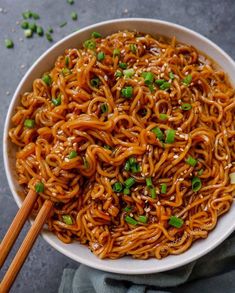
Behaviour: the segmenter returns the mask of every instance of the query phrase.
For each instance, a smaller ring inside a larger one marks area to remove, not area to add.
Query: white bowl
[[[33,80],[39,77],[53,66],[58,55],[62,54],[66,48],[77,47],[81,45],[83,41],[90,37],[91,31],[97,31],[101,32],[103,36],[111,34],[120,30],[135,30],[155,35],[159,34],[171,37],[175,36],[178,41],[192,45],[209,56],[216,61],[221,68],[230,76],[231,83],[235,86],[235,63],[223,50],[206,38],[196,32],[175,24],[167,22],[151,19],[143,19],[134,18],[130,19],[120,19],[107,21],[93,25],[87,27],[70,35],[57,43],[48,50],[33,64],[24,77],[17,88],[9,108],[5,124],[3,146],[5,170],[11,191],[18,206],[21,206],[22,201],[17,192],[22,188],[17,184],[15,169],[15,147],[10,141],[8,137],[8,131],[10,127],[12,115],[16,106],[19,102],[20,95],[25,92],[30,90],[32,86]],[[197,241],[185,253],[175,256],[171,255],[161,260],[154,259],[142,260],[138,260],[126,257],[116,260],[101,260],[91,253],[87,247],[75,242],[71,244],[64,244],[52,233],[44,231],[42,234],[43,238],[52,246],[59,251],[72,259],[91,267],[110,272],[126,274],[145,274],[166,271],[186,264],[204,255],[220,244],[222,241],[232,233],[235,227],[235,205],[232,205],[230,211],[220,218],[215,229],[209,233],[209,238]]]

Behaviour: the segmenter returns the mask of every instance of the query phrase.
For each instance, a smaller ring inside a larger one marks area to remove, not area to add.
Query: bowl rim
[[[156,24],[168,26],[171,28],[175,28],[189,34],[194,38],[198,38],[208,44],[221,54],[235,69],[235,62],[226,52],[213,42],[199,33],[180,25],[167,21],[150,18],[122,18],[118,19],[111,19],[86,26],[78,31],[72,33],[63,38],[45,51],[30,67],[24,75],[17,87],[10,103],[5,120],[3,136],[3,158],[5,171],[9,187],[16,202],[19,208],[22,203],[14,187],[8,155],[7,140],[8,142],[8,131],[10,124],[12,114],[14,110],[16,100],[19,96],[22,87],[31,73],[46,56],[62,44],[68,41],[73,37],[89,30],[95,29],[99,26],[117,24],[125,22],[148,22]],[[41,234],[44,239],[55,249],[70,258],[78,262],[97,269],[104,271],[122,274],[148,274],[166,271],[183,266],[203,256],[215,248],[233,232],[235,228],[235,223],[224,233],[219,235],[214,243],[205,249],[203,249],[196,254],[182,259],[181,261],[173,262],[165,267],[159,269],[156,262],[156,267],[153,267],[141,269],[126,269],[125,267],[115,268],[110,268],[105,260],[102,263],[102,265],[95,263],[90,260],[86,260],[78,255],[75,258],[74,253],[72,253],[61,245],[56,244],[49,233],[42,231]]]

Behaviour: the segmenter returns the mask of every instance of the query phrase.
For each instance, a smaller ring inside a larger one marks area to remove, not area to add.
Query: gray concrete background
[[[235,59],[235,0],[192,1],[188,0],[119,0],[115,1],[109,0],[74,0],[75,4],[71,6],[64,0],[43,0],[39,1],[19,0],[0,0],[0,105],[0,123],[1,127],[0,136],[2,142],[2,131],[8,106],[17,85],[29,67],[42,53],[52,45],[44,38],[35,37],[31,39],[25,39],[22,31],[16,22],[22,20],[21,13],[28,9],[40,14],[41,19],[37,22],[47,28],[50,24],[54,29],[53,37],[55,42],[77,29],[93,23],[113,18],[132,17],[144,17],[155,18],[174,22],[195,30],[209,38],[220,46]],[[48,293],[57,292],[61,276],[64,268],[76,268],[78,264],[52,249],[43,239],[39,238],[36,242],[11,291],[19,293],[47,292]],[[3,164],[1,143],[0,150],[0,240],[3,237],[17,210],[16,204],[13,200],[7,183]],[[14,49],[5,49],[4,38],[13,38],[15,45]],[[0,279],[19,245],[18,241],[4,268],[0,273]],[[72,21],[70,17],[71,11],[78,11],[78,21]],[[61,29],[58,25],[64,21],[69,23]],[[25,228],[19,240],[22,240],[27,230]]]

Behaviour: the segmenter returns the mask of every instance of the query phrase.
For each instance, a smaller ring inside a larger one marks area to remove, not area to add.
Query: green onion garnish
[[[169,82],[165,82],[161,84],[160,89],[162,90],[166,90],[170,88],[171,84]]]
[[[169,76],[172,81],[174,78],[174,76],[173,72],[171,72],[170,71]]]
[[[36,31],[38,35],[39,36],[43,36],[44,32],[43,28],[41,26],[37,26],[37,30]]]
[[[122,62],[119,62],[119,67],[123,69],[126,69],[127,68],[127,64]]]
[[[146,183],[147,187],[152,187],[153,186],[151,177],[147,177],[149,178],[146,178]]]
[[[126,216],[125,219],[125,221],[129,224],[133,225],[137,225],[138,223],[136,220],[129,216]]]
[[[167,120],[168,119],[168,115],[163,113],[159,114],[160,121],[161,120]]]
[[[150,194],[151,198],[155,199],[156,197],[156,190],[157,189],[153,188],[148,189],[150,190]]]
[[[117,182],[113,184],[115,185],[112,186],[112,188],[114,192],[118,192],[118,193],[122,191],[123,187],[121,182]]]
[[[162,185],[161,183],[161,194],[166,194],[167,190],[167,186],[164,182]]]
[[[112,150],[112,147],[108,145],[104,145],[104,147],[103,148],[108,150]]]
[[[40,18],[40,17],[37,13],[31,12],[31,14],[34,20],[35,19],[36,20]]]
[[[164,135],[160,128],[156,127],[157,128],[154,128],[150,131],[153,132],[160,141],[163,141],[164,137]]]
[[[127,78],[131,78],[134,74],[135,72],[133,68],[129,68],[131,69],[127,69],[123,71],[124,76]]]
[[[197,164],[197,160],[190,156],[185,160],[186,162],[186,163],[193,167]]]
[[[102,61],[105,57],[105,53],[103,52],[99,52],[97,55],[97,57],[98,61]]]
[[[166,81],[163,79],[159,79],[154,82],[159,86],[160,86]]]
[[[63,222],[68,225],[72,225],[73,223],[72,217],[69,215],[62,215]]]
[[[41,182],[39,182],[35,184],[35,191],[38,193],[44,192],[44,184]]]
[[[24,124],[25,127],[28,128],[34,128],[35,124],[35,120],[31,119],[25,119]]]
[[[129,177],[131,178],[126,179],[124,183],[124,184],[127,188],[131,188],[135,183],[135,179],[133,177]]]
[[[132,173],[136,173],[140,172],[140,165],[137,163],[133,164],[131,167],[131,171]]]
[[[65,65],[68,67],[70,59],[69,56],[65,56]]]
[[[54,32],[52,27],[50,26],[49,25],[47,32],[49,33],[53,33]]]
[[[130,169],[130,162],[128,159],[125,164],[124,169],[125,171],[129,171]]]
[[[172,226],[176,227],[177,228],[181,228],[184,223],[183,219],[179,218],[175,216],[171,216],[169,220],[169,224]]]
[[[204,170],[202,169],[201,168],[198,172],[198,176],[201,176],[203,174]]]
[[[34,32],[38,31],[37,30],[37,25],[34,23],[29,23],[28,28],[32,30]]]
[[[91,36],[94,38],[101,38],[102,36],[100,33],[96,32],[92,32]]]
[[[23,29],[27,29],[29,27],[29,23],[27,21],[23,21],[21,24],[21,28]]]
[[[13,48],[14,46],[14,44],[12,40],[10,39],[5,39],[5,44],[6,48]]]
[[[24,34],[26,38],[31,38],[33,34],[33,31],[30,29],[26,29],[25,31],[24,29]]]
[[[156,88],[152,85],[154,84],[149,84],[148,87],[151,93],[153,93],[155,89]]]
[[[188,110],[192,109],[192,105],[187,103],[185,103],[181,105],[181,109],[185,111],[189,111]]]
[[[106,103],[102,103],[100,107],[101,107],[102,114],[103,113],[109,112],[108,111],[108,104]]]
[[[130,157],[129,159],[130,165],[132,165],[136,163],[137,162],[135,157]]]
[[[131,98],[133,94],[133,87],[131,86],[128,86],[124,87],[121,91],[121,95],[122,93],[123,97],[127,98]]]
[[[100,79],[98,77],[96,78],[91,79],[91,81],[90,82],[93,87],[99,87],[100,83]]]
[[[123,75],[121,71],[117,70],[115,73],[115,77],[122,77],[122,75]]]
[[[130,212],[132,209],[132,207],[128,206],[127,205],[124,209],[125,212]]]
[[[89,168],[89,164],[86,158],[87,157],[82,157],[83,159],[83,164],[85,169],[88,169]]]
[[[61,72],[64,77],[70,75],[71,74],[71,70],[67,68],[63,68],[61,71]]]
[[[61,28],[67,25],[67,22],[65,21],[63,22],[59,25]]]
[[[75,150],[72,150],[68,156],[69,159],[73,159],[73,158],[77,157],[78,154],[77,153]]]
[[[131,52],[135,54],[137,50],[137,48],[135,44],[130,44],[130,48]]]
[[[154,74],[150,72],[143,72],[142,75],[144,77],[144,81],[146,85],[149,85],[153,83],[154,79]]]
[[[90,39],[86,40],[83,44],[84,47],[88,49],[93,50],[96,48],[96,42],[94,40]]]
[[[120,56],[120,49],[115,48],[113,51],[113,57]]]
[[[196,192],[200,190],[202,186],[201,179],[198,177],[194,177],[192,180],[192,189],[195,193]]]
[[[188,75],[182,80],[183,84],[187,86],[191,83],[192,79],[192,75],[188,74],[190,75]]]
[[[138,221],[142,223],[147,223],[148,219],[148,217],[143,215],[142,215],[138,217]]]
[[[73,11],[72,13],[71,11],[71,19],[75,21],[77,20],[77,13]]]
[[[32,12],[30,11],[26,11],[22,13],[22,15],[24,19],[28,19],[32,17]]]
[[[50,33],[46,32],[46,34],[45,34],[48,41],[51,42],[53,41],[53,39]]]
[[[235,172],[229,174],[230,180],[230,184],[235,184]]]
[[[172,129],[167,129],[165,132],[166,136],[165,143],[169,144],[174,143],[175,139],[175,133],[176,131]]]
[[[56,98],[52,98],[52,103],[56,106],[62,105],[61,104],[61,96],[60,96]]]
[[[42,78],[43,82],[47,84],[46,85],[50,86],[52,84],[52,80],[50,75],[48,74],[44,74]]]
[[[67,0],[67,3],[71,5],[75,4],[74,3],[74,0]]]
[[[129,195],[130,193],[130,189],[128,188],[124,188],[123,192],[125,195]]]

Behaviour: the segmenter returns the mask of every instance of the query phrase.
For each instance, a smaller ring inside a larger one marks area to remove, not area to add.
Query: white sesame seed
[[[176,159],[180,156],[176,154],[172,157],[175,159]]]
[[[170,200],[174,200],[175,198],[175,196],[171,196],[170,199]]]
[[[69,159],[67,158],[63,159],[66,161],[64,162],[69,162]]]
[[[159,207],[161,205],[160,201],[158,201],[157,204]]]

